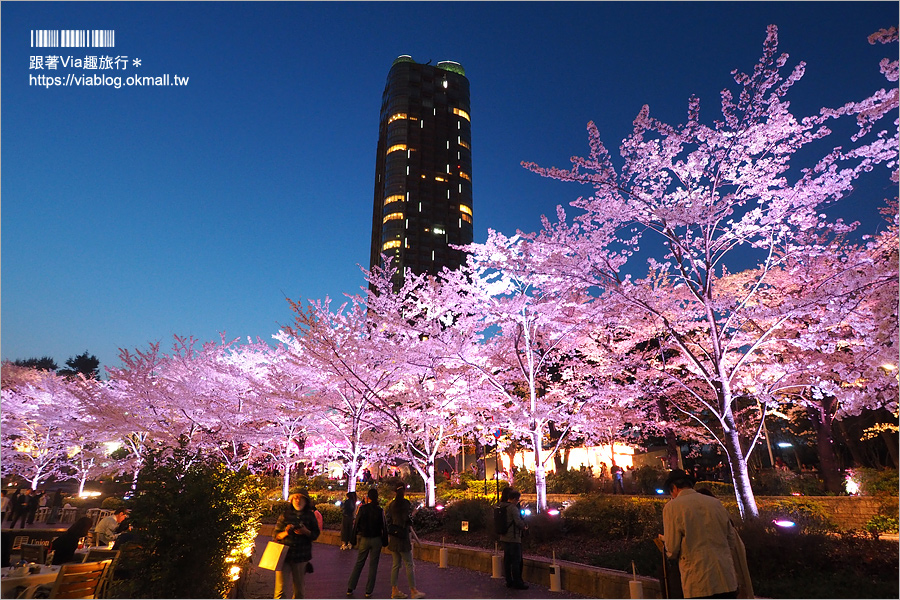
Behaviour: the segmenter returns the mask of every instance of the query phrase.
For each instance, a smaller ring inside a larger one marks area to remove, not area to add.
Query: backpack
[[[510,524],[508,517],[507,505],[498,505],[493,508],[494,531],[498,535],[504,535],[509,531]]]

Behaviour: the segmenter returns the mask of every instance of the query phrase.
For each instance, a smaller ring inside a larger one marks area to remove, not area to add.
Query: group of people
[[[356,492],[348,492],[346,500],[342,504],[343,519],[341,532],[342,550],[348,550],[357,545],[358,554],[347,585],[347,596],[352,597],[366,563],[369,563],[365,592],[366,598],[371,598],[374,591],[382,547],[387,547],[393,557],[391,576],[392,598],[424,598],[425,594],[416,588],[414,563],[412,557],[412,541],[419,542],[412,524],[412,505],[405,497],[405,486],[397,486],[395,497],[384,510],[380,507],[378,491],[374,487],[368,490],[365,503],[358,505]],[[321,517],[317,520],[314,506],[306,491],[295,491],[289,496],[290,506],[278,517],[273,534],[274,540],[288,546],[282,568],[276,570],[274,598],[285,598],[285,573],[290,576],[294,598],[303,598],[305,574],[311,572],[312,542],[318,538],[322,528]],[[406,594],[398,588],[400,565],[404,566],[410,593]]]
[[[2,519],[8,519],[10,523],[10,528],[14,528],[18,522],[21,528],[34,523],[38,509],[49,506],[50,510],[47,519],[47,524],[55,524],[63,506],[62,502],[63,498],[61,489],[57,489],[52,495],[52,500],[48,491],[39,491],[28,488],[16,489],[12,494],[8,494],[7,490],[2,490],[0,502],[2,506]]]

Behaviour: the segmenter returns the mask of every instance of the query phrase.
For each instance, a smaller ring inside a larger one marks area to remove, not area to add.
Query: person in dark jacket
[[[395,499],[387,507],[385,513],[389,536],[388,547],[393,559],[391,573],[392,599],[410,597],[414,599],[425,598],[425,594],[416,588],[415,577],[415,570],[412,555],[411,535],[419,543],[418,537],[412,525],[412,505],[405,497],[406,485],[397,486]],[[401,561],[404,563],[408,583],[410,590],[409,596],[400,591],[397,585]]]
[[[371,552],[371,558],[366,586],[366,598],[371,598],[373,593],[376,580],[379,560],[382,547],[388,545],[388,538],[384,512],[379,505],[377,488],[370,488],[367,493],[367,503],[360,507],[357,513],[353,529],[353,536],[359,536],[358,554],[357,560],[348,582],[347,596],[351,597],[359,579],[362,569]]]
[[[25,528],[28,512],[29,503],[33,494],[31,488],[23,488],[18,496],[14,497],[15,504],[13,506],[14,512],[10,528],[14,528],[19,519],[21,518],[21,529]]]
[[[79,540],[87,536],[93,525],[91,517],[81,517],[72,524],[67,531],[56,538],[51,542],[50,548],[53,553],[52,564],[59,565],[72,562],[76,562],[75,557],[75,553],[78,547]]]
[[[522,517],[519,502],[521,495],[517,489],[507,488],[503,492],[507,492],[505,501],[502,496],[497,507],[505,507],[507,514],[506,520],[509,525],[507,531],[499,538],[503,545],[504,551],[504,573],[507,587],[523,590],[530,588],[524,581],[522,575],[523,570],[522,533],[527,530],[527,526]]]
[[[274,540],[288,546],[288,550],[282,568],[275,571],[275,580],[274,599],[284,598],[284,571],[289,569],[293,587],[293,598],[304,598],[304,581],[307,565],[312,557],[312,542],[320,536],[320,530],[314,514],[314,507],[308,495],[302,491],[293,491],[289,497],[291,504],[277,520],[273,534]]]
[[[48,524],[56,524],[58,520],[63,504],[63,497],[61,488],[57,488],[50,503],[50,512],[47,521]]]
[[[347,498],[341,503],[342,513],[341,540],[341,550],[350,550],[355,543],[356,540],[352,536],[354,518],[357,505],[357,493],[354,491],[347,492]]]

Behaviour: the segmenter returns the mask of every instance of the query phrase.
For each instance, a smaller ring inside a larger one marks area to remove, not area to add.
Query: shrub
[[[455,501],[444,509],[444,529],[452,534],[461,531],[461,521],[468,521],[468,532],[474,532],[484,530],[487,526],[491,505],[488,501],[480,498]]]
[[[322,502],[317,504],[316,503],[316,508],[322,515],[324,524],[327,529],[329,525],[335,525],[339,528],[343,519],[343,512],[340,506],[327,502]]]
[[[130,579],[118,583],[113,597],[142,598],[225,598],[232,584],[230,569],[249,560],[258,528],[263,489],[254,475],[245,470],[233,472],[211,458],[188,450],[183,442],[178,448],[156,450],[150,453],[138,479],[131,515],[143,551]]]
[[[527,538],[536,543],[540,543],[549,542],[557,539],[563,535],[565,530],[563,517],[556,515],[550,515],[546,513],[541,513],[529,516],[525,519],[528,527],[527,534]]]
[[[521,492],[531,494],[536,493],[535,474],[527,469],[520,469],[516,471],[514,478],[514,487]]]
[[[440,530],[444,525],[444,518],[443,511],[440,511],[433,507],[421,507],[413,513],[413,525],[417,532],[424,534]]]
[[[575,532],[580,532],[603,539],[630,539],[644,537],[653,537],[662,532],[662,509],[665,503],[663,499],[637,498],[623,498],[612,496],[597,496],[595,497],[582,497],[562,513],[568,530]]]
[[[760,520],[768,524],[777,519],[788,519],[796,523],[800,530],[810,533],[819,533],[836,532],[838,529],[824,505],[817,501],[804,498],[791,498],[772,501],[763,501],[758,504]]]
[[[634,485],[638,493],[648,495],[655,495],[657,489],[661,488],[666,476],[666,471],[649,465],[645,465],[635,470],[633,474]]]
[[[547,474],[547,493],[556,493],[579,494],[588,493],[597,489],[599,484],[594,478],[591,472],[587,470],[578,470],[568,469],[567,471],[551,472]]]
[[[508,483],[503,480],[498,481],[493,479],[490,479],[485,482],[484,480],[470,480],[467,484],[467,492],[472,496],[480,496],[489,499],[495,498],[498,488],[501,492],[504,488],[508,487]]]
[[[713,481],[697,481],[694,486],[694,490],[705,488],[712,492],[715,496],[721,500],[731,499],[735,499],[734,487],[732,483]]]
[[[852,475],[859,485],[861,495],[875,496],[882,492],[887,492],[896,496],[898,488],[898,471],[895,469],[882,469],[859,468],[851,470]]]
[[[122,499],[110,496],[103,499],[100,508],[106,510],[112,510],[114,511],[126,505],[125,501]]]
[[[890,517],[882,515],[876,515],[869,520],[864,527],[866,531],[876,538],[883,533],[898,533],[898,519],[896,516]]]

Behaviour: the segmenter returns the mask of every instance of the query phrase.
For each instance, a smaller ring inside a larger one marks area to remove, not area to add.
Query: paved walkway
[[[415,567],[417,588],[432,599],[443,598],[451,599],[464,598],[478,599],[535,598],[584,598],[570,592],[551,592],[549,588],[530,584],[529,590],[515,590],[507,588],[503,579],[492,579],[490,574],[454,567],[441,569],[434,563],[416,560]],[[305,592],[307,598],[342,599],[346,598],[347,583],[357,556],[356,550],[343,551],[337,546],[315,542],[313,546],[313,563],[315,572],[305,577]],[[251,566],[245,590],[246,598],[272,598],[274,589],[274,572]],[[373,598],[390,598],[390,572],[392,561],[391,555],[385,553],[381,555]],[[368,562],[363,571],[353,597],[359,599],[365,599],[365,583],[368,571]],[[408,594],[405,572],[401,566],[398,580],[400,589]],[[256,543],[262,549],[271,538],[259,536]]]

